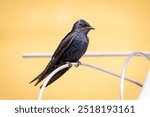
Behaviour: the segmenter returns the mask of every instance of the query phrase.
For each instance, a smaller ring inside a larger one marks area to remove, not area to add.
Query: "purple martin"
[[[79,60],[83,55],[86,51],[89,43],[89,40],[87,36],[88,32],[92,29],[94,29],[95,28],[91,27],[89,23],[82,19],[81,19],[74,23],[72,30],[63,38],[63,39],[60,43],[53,55],[50,61],[42,73],[40,74],[34,79],[29,83],[31,83],[37,80],[35,86],[39,83],[44,79],[57,68],[60,67],[60,66],[70,62],[79,62]],[[60,77],[67,71],[71,68],[69,67],[60,71],[53,76],[48,83],[47,86],[54,82],[55,81]]]

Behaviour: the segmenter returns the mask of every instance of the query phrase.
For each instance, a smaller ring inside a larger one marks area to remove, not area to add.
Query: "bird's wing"
[[[52,67],[54,65],[55,65],[63,54],[71,44],[73,41],[77,34],[77,32],[72,32],[74,33],[70,32],[72,33],[68,33],[63,40],[62,40],[54,53],[50,62]]]
[[[35,82],[33,81],[38,80],[36,84],[34,85],[36,85],[40,82],[46,77],[48,76],[48,74],[54,70],[56,64],[60,58],[69,46],[70,46],[77,34],[77,32],[72,32],[68,33],[60,43],[53,55],[51,60],[46,67],[42,73],[38,75],[35,79],[34,79],[29,83]]]

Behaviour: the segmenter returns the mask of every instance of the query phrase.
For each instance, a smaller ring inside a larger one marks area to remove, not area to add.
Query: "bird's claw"
[[[69,65],[69,67],[73,67],[72,66],[71,62],[67,62],[65,63]]]
[[[77,67],[82,64],[81,63],[80,61],[79,61],[78,60],[76,65],[74,66]]]

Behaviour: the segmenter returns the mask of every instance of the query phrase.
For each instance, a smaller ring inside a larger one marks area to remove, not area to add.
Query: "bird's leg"
[[[69,67],[73,67],[72,66],[71,62],[67,62],[65,63],[69,65]]]
[[[78,63],[74,66],[77,67],[82,64],[81,63],[80,61],[79,61],[75,62]]]

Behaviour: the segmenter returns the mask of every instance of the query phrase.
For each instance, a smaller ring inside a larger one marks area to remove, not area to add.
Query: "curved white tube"
[[[145,57],[146,59],[150,60],[150,57],[149,56],[144,54],[143,52],[137,52],[139,51],[135,52],[132,52],[126,59],[123,66],[122,71],[120,85],[120,99],[123,100],[124,98],[124,83],[126,71],[127,66],[131,58],[136,55],[140,55]]]
[[[101,67],[98,67],[94,65],[92,65],[85,63],[81,63],[82,66],[85,66],[93,68],[106,73],[117,77],[120,78],[121,78],[121,75],[118,74],[109,70],[105,69]],[[125,80],[126,80],[139,86],[140,87],[144,86],[140,83],[130,78],[126,78],[125,76]]]
[[[70,64],[76,66],[78,66],[80,64],[78,63],[73,63],[67,64],[67,63],[63,65],[53,71],[44,82],[44,83],[41,88],[38,99],[41,100],[44,90],[46,86],[49,81],[53,76],[54,75],[58,72],[61,71],[61,70],[66,68],[70,66]],[[100,71],[104,72],[117,77],[120,78],[121,76],[113,72],[111,72],[103,68],[102,68],[92,65],[85,63],[81,63],[80,65],[85,66],[96,69]],[[124,79],[127,80],[141,87],[142,87],[142,84],[139,83],[131,79],[127,78]]]

